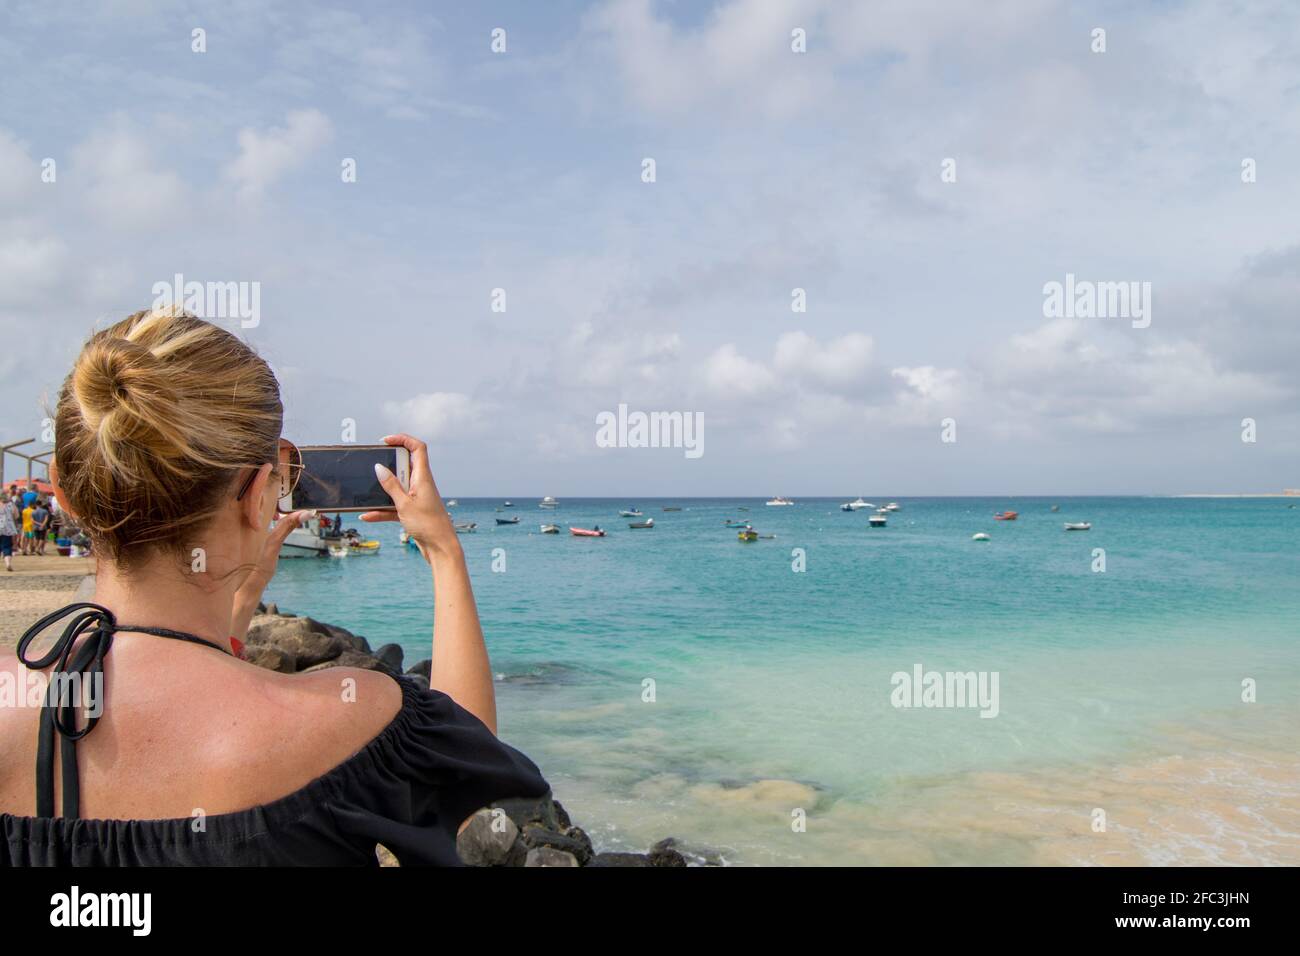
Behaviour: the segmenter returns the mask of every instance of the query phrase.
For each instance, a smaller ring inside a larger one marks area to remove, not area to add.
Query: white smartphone
[[[306,509],[324,512],[355,512],[395,510],[394,504],[375,476],[374,464],[382,464],[395,474],[402,488],[410,489],[410,457],[407,449],[400,446],[378,445],[338,445],[333,446],[305,446],[300,448],[303,467],[294,490],[280,501],[279,509],[283,513]]]

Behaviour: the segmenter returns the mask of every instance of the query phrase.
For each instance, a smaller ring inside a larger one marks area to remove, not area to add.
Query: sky
[[[286,434],[300,443],[339,443],[349,420],[361,442],[401,429],[427,439],[439,488],[448,496],[1163,494],[1272,491],[1300,486],[1300,229],[1300,7],[1279,3],[837,2],[830,0],[604,0],[537,3],[45,2],[3,0],[0,24],[0,444],[34,435],[87,334],[155,302],[157,282],[239,283],[259,294],[256,322],[214,315],[272,362],[286,399]],[[675,448],[602,447],[597,418],[620,406],[702,419],[702,455]],[[1150,284],[1147,317],[1047,314],[1045,286],[1078,281]]]

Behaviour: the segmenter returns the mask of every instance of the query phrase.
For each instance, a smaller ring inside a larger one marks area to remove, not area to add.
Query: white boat
[[[850,512],[874,507],[871,503],[865,502],[863,498],[859,497],[854,501],[846,503],[841,506],[842,511]]]
[[[873,527],[885,527],[887,522],[887,517],[882,514],[874,514],[869,517],[869,524]]]
[[[1087,531],[1091,529],[1091,525],[1090,522],[1068,522],[1064,524],[1064,529],[1067,531]]]
[[[341,536],[325,534],[322,528],[320,516],[316,515],[308,519],[299,526],[293,529],[281,546],[279,558],[323,557],[327,555],[330,547],[341,543]]]
[[[885,506],[885,509],[890,512],[896,512],[900,510],[900,505],[896,502],[891,502]]]
[[[796,503],[792,500],[779,495],[766,502],[766,506],[790,506]]]
[[[503,502],[503,507],[510,508],[515,507],[512,501],[507,500]]]
[[[469,521],[459,522],[454,524],[454,529],[458,534],[475,533],[477,526],[475,522]]]
[[[559,526],[554,524],[540,524],[540,533],[545,534],[558,534],[560,530]]]
[[[340,544],[328,546],[328,556],[332,558],[346,558],[350,556],[351,550],[348,546]]]
[[[545,496],[539,504],[538,507],[544,509],[554,509],[558,507],[558,502],[553,496]]]
[[[982,533],[977,533],[972,536],[972,540],[975,541],[986,542],[992,540],[989,534],[980,532]]]
[[[620,516],[625,518],[634,517],[643,517],[643,512],[637,509],[630,509],[628,510],[623,510],[619,512]]]
[[[458,505],[458,499],[451,499],[446,502],[446,507],[453,507]]]

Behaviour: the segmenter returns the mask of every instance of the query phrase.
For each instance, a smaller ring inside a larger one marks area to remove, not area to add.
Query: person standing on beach
[[[430,470],[427,445],[406,434],[385,436],[383,443],[409,452],[409,486],[378,463],[374,471],[394,510],[361,514],[361,522],[399,521],[417,543],[430,573],[423,586],[431,664],[428,679],[346,666],[278,672],[243,658],[243,641],[276,569],[281,545],[308,512],[277,516],[277,507],[301,475],[298,449],[281,435],[285,414],[274,372],[246,343],[219,326],[170,309],[139,312],[91,336],[59,392],[50,479],[65,511],[90,537],[97,560],[93,597],[47,614],[24,632],[14,654],[0,647],[0,682],[26,687],[35,671],[51,682],[106,674],[111,684],[94,719],[43,707],[0,707],[0,866],[375,865],[380,843],[404,865],[460,865],[456,838],[481,809],[512,799],[533,806],[552,795],[534,762],[498,739],[493,676],[462,547]],[[191,561],[196,548],[206,557],[201,571]]]
[[[44,555],[47,543],[51,519],[51,513],[47,507],[44,499],[38,499],[33,510],[32,517],[35,550],[36,555]]]
[[[31,505],[26,503],[26,497],[24,494],[24,506],[21,511],[22,537],[20,552],[25,555],[34,554],[34,532],[33,517],[34,509]]]
[[[3,495],[0,499],[0,555],[3,559],[7,571],[13,572],[12,560],[14,539],[17,535],[17,527],[14,516],[15,509],[8,495]]]

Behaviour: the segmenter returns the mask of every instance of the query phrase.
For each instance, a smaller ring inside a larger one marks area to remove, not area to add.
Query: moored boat
[[[1091,525],[1090,522],[1066,522],[1064,525],[1064,530],[1069,531],[1087,531],[1091,529]]]
[[[495,520],[497,525],[514,525],[520,523],[520,517],[516,516],[506,518],[496,518]]]
[[[972,541],[986,542],[991,540],[991,535],[981,532],[972,535]]]
[[[887,523],[887,516],[883,514],[872,514],[868,519],[870,527],[885,527]]]
[[[854,501],[846,503],[840,506],[842,511],[850,512],[875,507],[870,503],[866,502],[863,498],[859,497]]]
[[[558,502],[553,496],[545,496],[539,504],[538,507],[544,509],[554,509],[558,507]]]
[[[654,518],[648,518],[641,521],[629,522],[628,528],[632,529],[649,529],[654,527]]]
[[[724,523],[726,528],[745,528],[750,526],[749,522],[733,519],[726,519]]]
[[[643,512],[635,508],[624,510],[619,512],[620,517],[628,518],[629,517],[643,517]]]
[[[572,535],[584,537],[602,537],[606,535],[605,531],[597,526],[591,529],[572,527],[569,529]]]
[[[545,534],[558,534],[560,530],[559,526],[554,524],[541,524],[540,529],[540,533]]]
[[[1008,510],[997,513],[993,516],[995,520],[1006,521],[1016,520],[1018,517],[1018,512]]]
[[[464,522],[458,522],[454,524],[454,528],[457,534],[475,533],[477,525],[475,522],[469,521]]]
[[[768,501],[767,500],[766,505],[771,506],[791,506],[796,503],[792,500],[779,495]]]
[[[742,542],[752,542],[758,540],[759,536],[758,533],[751,528],[746,528],[738,531],[738,540]]]
[[[896,502],[891,502],[885,506],[886,510],[890,512],[896,512],[901,510],[901,506]]]

